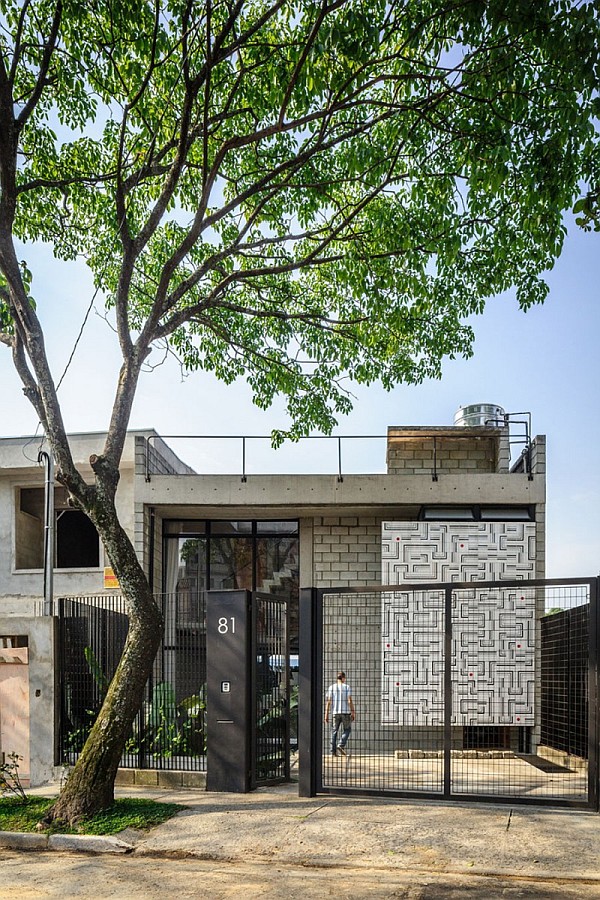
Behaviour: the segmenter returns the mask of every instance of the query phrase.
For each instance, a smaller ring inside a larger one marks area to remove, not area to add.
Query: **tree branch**
[[[49,34],[44,45],[44,50],[35,85],[28,99],[16,120],[17,129],[20,131],[28,120],[40,99],[43,91],[57,41],[63,9],[62,4],[62,0],[57,0]]]

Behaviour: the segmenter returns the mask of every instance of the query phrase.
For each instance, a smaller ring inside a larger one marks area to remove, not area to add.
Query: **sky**
[[[483,314],[471,320],[476,335],[473,358],[445,361],[442,379],[417,386],[399,386],[388,393],[378,385],[356,389],[353,412],[340,420],[335,435],[385,435],[388,425],[452,425],[458,406],[481,402],[497,404],[509,412],[531,412],[533,434],[547,435],[547,577],[595,576],[600,568],[600,233],[585,233],[571,223],[562,255],[546,277],[550,290],[546,303],[523,313],[510,293],[490,300]],[[149,361],[157,366],[141,379],[130,424],[132,428],[153,428],[163,435],[268,435],[272,428],[286,426],[283,402],[264,412],[253,406],[248,388],[241,382],[226,387],[209,375],[196,373],[183,379],[177,363],[155,351]],[[67,431],[104,431],[108,424],[120,359],[115,334],[102,316],[99,297],[87,320],[59,392]],[[55,379],[59,380],[70,358],[93,295],[92,283],[82,263],[56,269],[50,250],[39,246],[22,251],[34,275],[32,290],[46,334],[48,352]],[[337,446],[332,442],[312,441],[274,455],[266,455],[266,441],[247,444],[248,471],[318,470],[326,459],[327,471],[336,472]],[[36,416],[24,397],[8,351],[0,344],[0,437],[30,435],[39,427]],[[240,442],[207,442],[184,442],[168,441],[184,460],[200,471],[240,471]],[[346,471],[384,471],[385,441],[352,442],[356,458],[344,448]]]

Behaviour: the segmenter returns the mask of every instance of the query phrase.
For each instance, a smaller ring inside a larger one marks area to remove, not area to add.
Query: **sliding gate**
[[[378,589],[310,589],[301,596],[300,685],[300,792],[306,796],[321,792],[379,793],[399,796],[534,803],[598,809],[597,653],[598,649],[597,579],[577,579],[559,580],[397,586]],[[352,691],[356,713],[346,755],[332,754],[330,725],[323,723],[324,697],[341,669]]]

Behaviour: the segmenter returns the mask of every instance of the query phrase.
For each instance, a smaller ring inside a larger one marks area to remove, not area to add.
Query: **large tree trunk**
[[[125,743],[129,736],[132,723],[142,703],[144,689],[151,672],[162,634],[162,616],[154,600],[148,583],[131,542],[119,524],[114,508],[111,504],[89,514],[97,527],[126,599],[129,618],[129,631],[122,656],[97,718],[83,749],[56,802],[43,821],[48,823],[57,819],[73,825],[84,816],[90,816],[114,802],[114,782]]]

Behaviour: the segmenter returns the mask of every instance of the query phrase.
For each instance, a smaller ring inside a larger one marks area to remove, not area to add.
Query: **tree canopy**
[[[440,374],[443,357],[470,353],[473,335],[466,321],[492,295],[513,287],[523,310],[545,298],[543,275],[562,250],[564,211],[575,205],[583,228],[597,222],[599,187],[599,0],[123,0],[0,0],[0,340],[10,349],[26,395],[37,411],[71,502],[93,519],[128,603],[129,629],[125,650],[94,727],[52,814],[72,820],[111,802],[119,760],[160,640],[161,620],[144,570],[118,518],[115,501],[122,450],[141,368],[155,346],[169,347],[189,370],[208,369],[227,382],[245,376],[259,406],[267,408],[277,393],[287,396],[292,438],[315,428],[327,431],[350,406],[349,382],[413,383]],[[47,304],[29,252],[37,241],[51,245],[57,260],[85,259],[115,330],[123,359],[105,448],[90,459],[95,482],[86,481],[73,462],[37,309]]]
[[[116,322],[122,352],[134,374],[154,343],[167,341],[189,369],[210,369],[227,382],[245,374],[261,407],[268,406],[276,392],[286,393],[294,429],[330,428],[334,414],[350,408],[344,376],[365,384],[380,378],[385,386],[439,374],[442,357],[469,352],[473,335],[463,321],[492,295],[514,286],[523,309],[545,297],[542,274],[559,254],[564,233],[562,214],[597,177],[594,85],[598,83],[598,12],[597,3],[415,0],[396,4],[380,0],[157,2],[3,2],[0,80],[2,178],[0,264],[10,295],[29,293],[26,268],[16,269],[12,240],[51,242],[59,260],[84,256]],[[6,330],[30,357],[29,337],[21,332],[20,319],[34,314],[6,298],[1,316]],[[131,402],[122,398],[118,412],[126,417]]]

